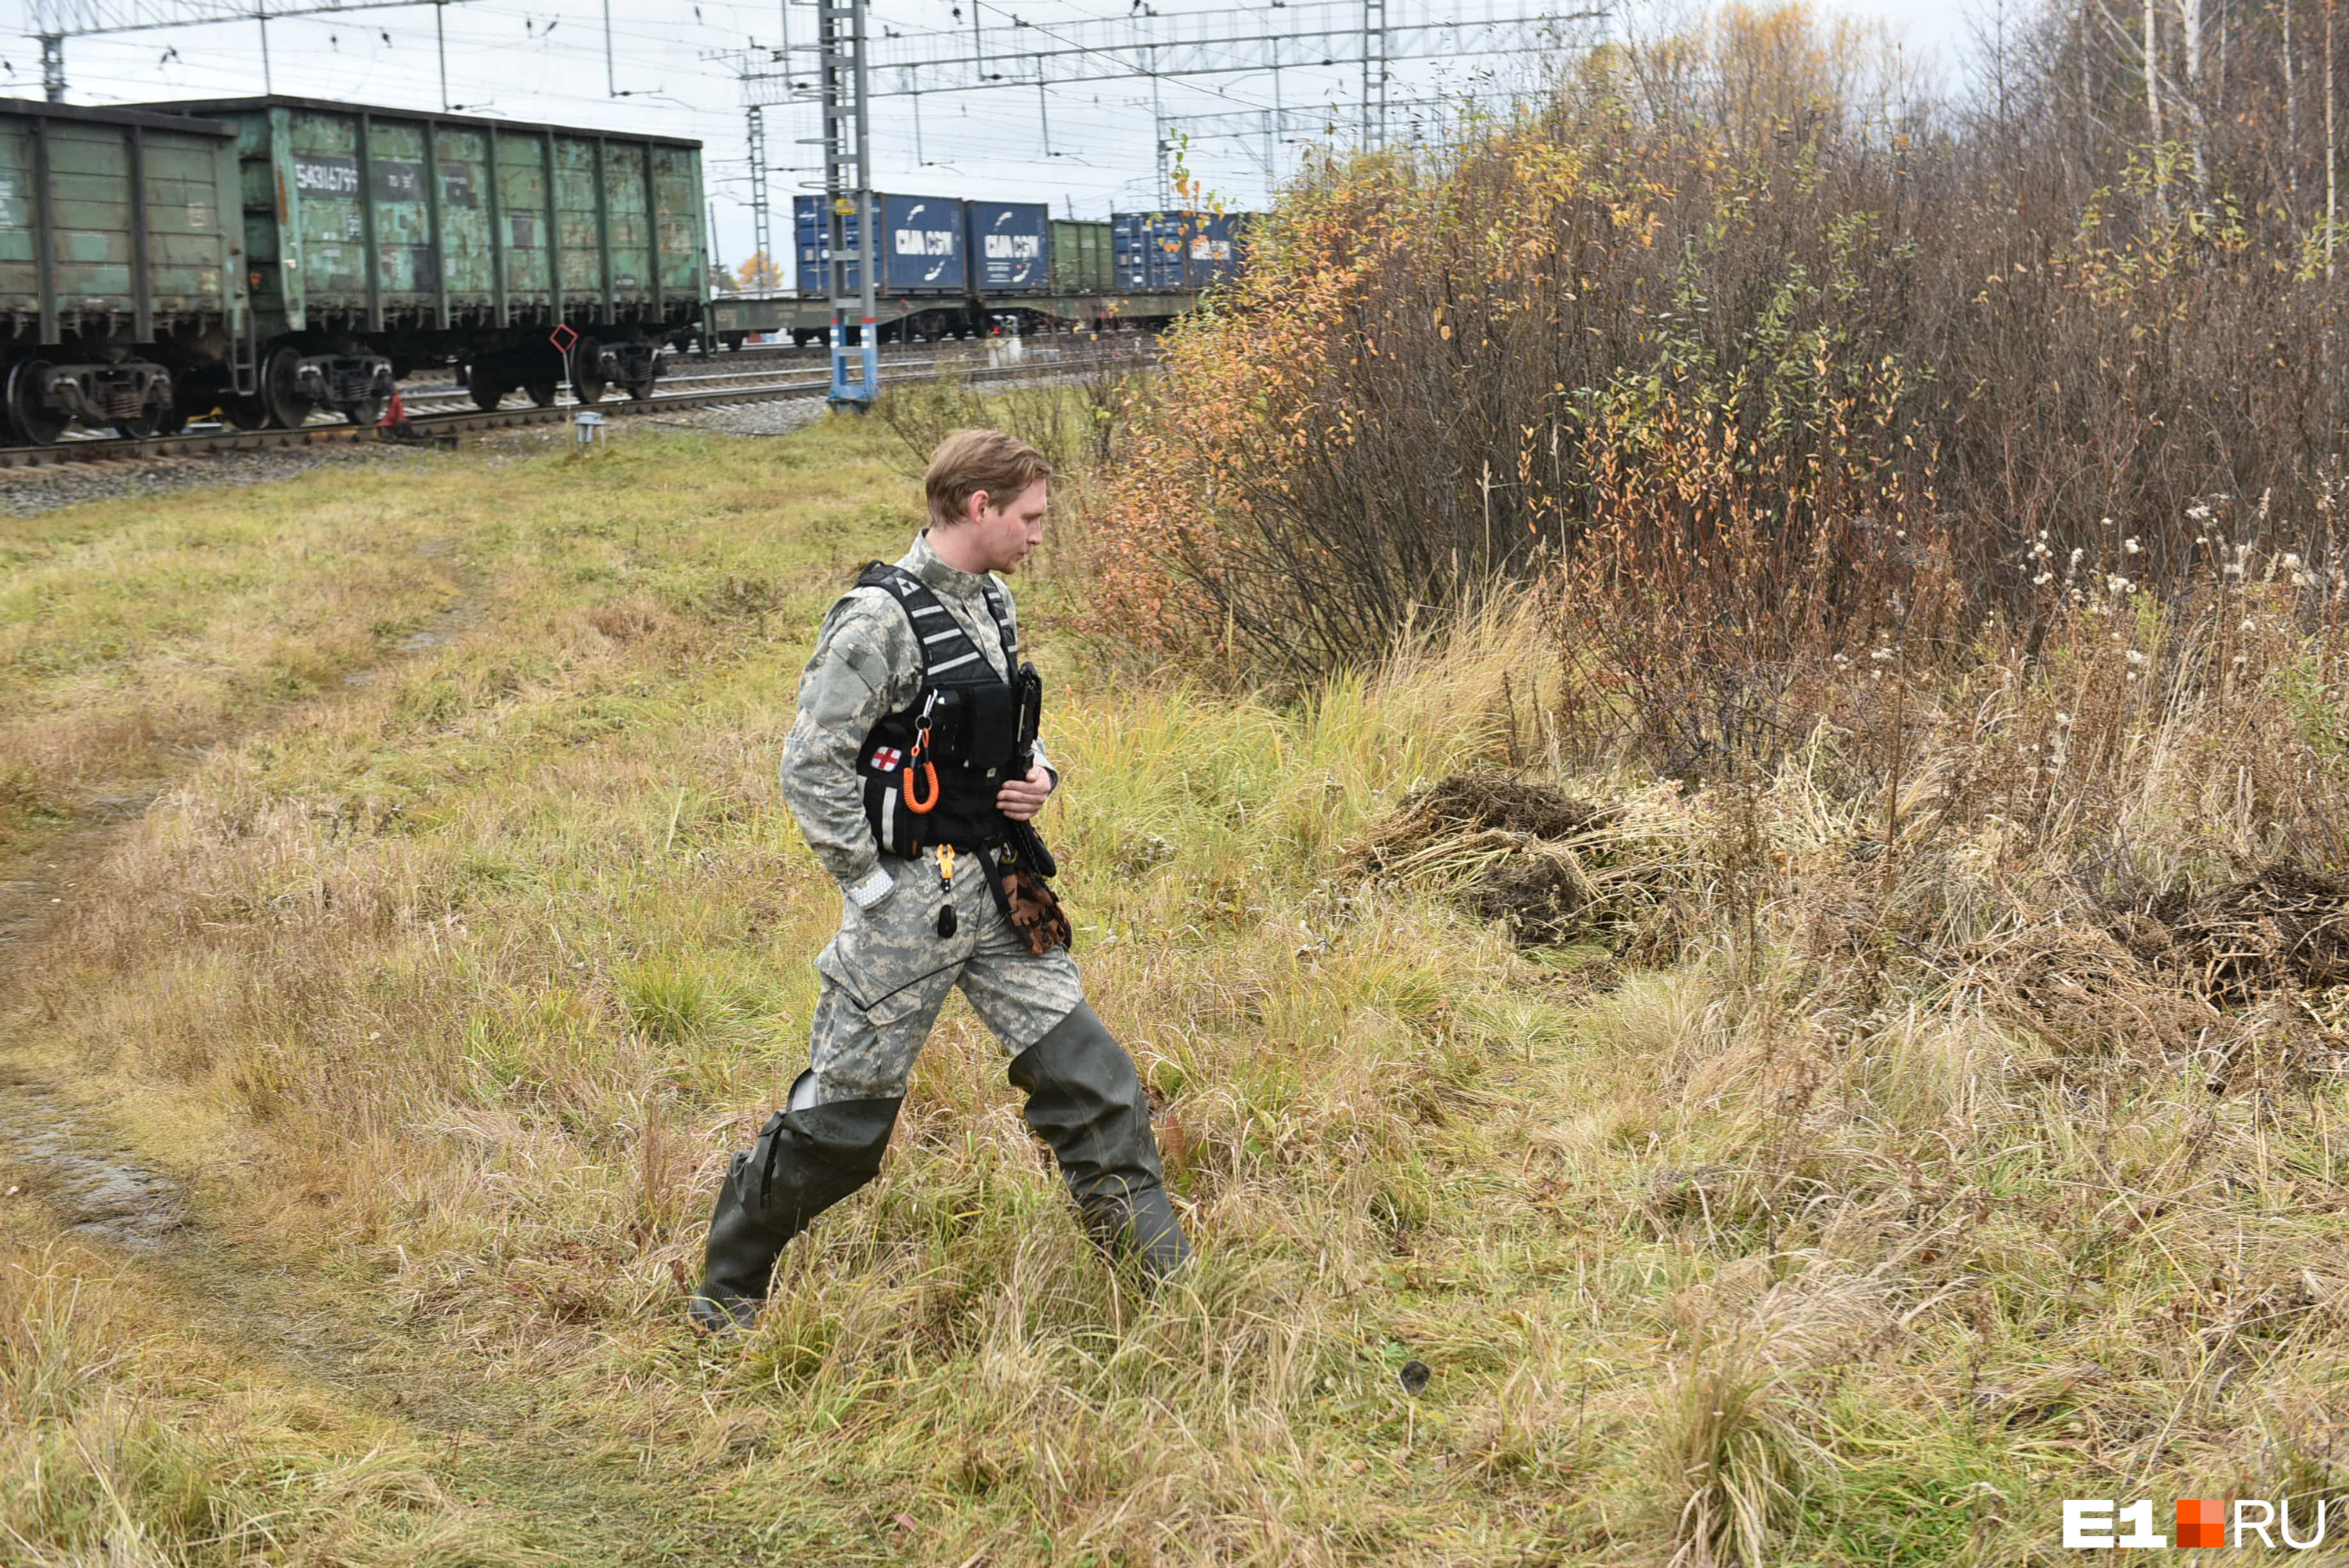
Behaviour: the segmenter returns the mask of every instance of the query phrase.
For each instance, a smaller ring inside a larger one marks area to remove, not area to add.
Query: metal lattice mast
[[[753,237],[753,253],[771,268],[781,268],[773,244],[769,181],[770,171],[766,150],[762,108],[754,103],[745,109],[746,147]]]
[[[869,176],[869,92],[866,57],[866,0],[819,0],[818,47],[827,247],[832,378],[829,400],[835,407],[869,407],[878,390],[876,274],[885,253]],[[846,330],[852,313],[859,325],[858,379],[851,380]],[[857,279],[854,294],[850,292],[849,273],[854,264]]]
[[[1386,0],[1362,0],[1362,65],[1361,146],[1366,150],[1384,145],[1386,127],[1385,115],[1388,70],[1387,52]]]
[[[1154,67],[1156,52],[1154,48],[1149,52],[1151,68],[1148,73],[1151,84],[1154,123],[1158,127],[1155,142],[1157,199],[1163,204],[1171,204],[1173,200],[1169,163],[1170,142],[1165,129],[1159,77]]]

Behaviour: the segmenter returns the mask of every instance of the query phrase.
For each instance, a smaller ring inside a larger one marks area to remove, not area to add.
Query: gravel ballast
[[[47,467],[0,470],[0,516],[27,517],[81,503],[208,487],[232,488],[283,481],[325,469],[370,464],[447,461],[446,455],[362,438],[303,447],[62,463]],[[626,439],[632,432],[649,429],[698,430],[740,438],[785,435],[823,416],[826,407],[821,397],[751,402],[655,415],[612,416],[605,428],[607,439]],[[460,449],[508,455],[555,449],[573,444],[574,431],[566,421],[464,434]]]

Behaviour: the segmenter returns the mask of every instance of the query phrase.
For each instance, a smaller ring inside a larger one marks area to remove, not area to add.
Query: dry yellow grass
[[[1458,906],[1475,854],[1431,857],[1429,876],[1365,877],[1358,853],[1415,788],[1474,764],[1561,765],[1537,619],[1497,617],[1391,670],[1277,707],[1092,665],[1058,628],[1076,584],[1028,583],[1070,788],[1051,816],[1090,986],[1161,1094],[1173,1181],[1204,1255],[1193,1289],[1154,1307],[1115,1295],[1018,1119],[998,1048],[957,1003],[925,1058],[884,1178],[793,1246],[759,1334],[715,1357],[685,1331],[680,1306],[713,1174],[802,1063],[814,953],[837,908],[771,785],[798,667],[821,608],[862,560],[895,552],[914,509],[876,432],[833,423],[773,444],[639,437],[605,454],[83,510],[3,528],[15,568],[1,776],[21,780],[11,851],[72,881],[36,951],[13,952],[7,1051],[191,1193],[191,1233],[151,1255],[57,1241],[36,1162],[0,1204],[0,1439],[15,1454],[0,1536],[33,1562],[1919,1563],[2052,1561],[2059,1497],[2338,1489],[2345,1291],[2338,1084],[2320,1055],[2249,1052],[2224,1094],[2190,1042],[2082,1046],[2016,961],[2018,934],[2088,917],[2054,874],[2084,812],[2162,872],[2258,849],[2261,812],[2220,815],[2215,709],[2137,718],[2051,687],[1949,694],[1889,828],[1824,748],[1751,791],[1697,792],[1602,770],[1557,781],[1637,826],[1606,865],[1671,918],[1559,946],[1522,946]],[[2096,738],[2096,788],[2028,820],[1972,788],[2006,733],[1963,718],[2003,705]],[[78,840],[96,799],[152,789],[151,809]]]

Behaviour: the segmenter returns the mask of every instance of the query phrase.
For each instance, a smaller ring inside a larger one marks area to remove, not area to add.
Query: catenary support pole
[[[828,283],[832,373],[829,400],[835,408],[868,408],[878,391],[876,275],[885,264],[885,244],[870,181],[869,102],[866,39],[866,0],[819,0],[819,65],[824,184],[823,232],[829,241]],[[851,377],[847,331],[853,319],[858,328],[857,377]],[[849,268],[855,267],[856,287],[852,294]]]
[[[866,29],[868,11],[866,0],[855,0],[853,37],[855,52],[854,77],[855,113],[855,171],[866,260],[861,273],[862,407],[869,407],[878,394],[876,300],[877,277],[883,252],[876,200],[870,182],[871,164],[869,139],[869,86]]]

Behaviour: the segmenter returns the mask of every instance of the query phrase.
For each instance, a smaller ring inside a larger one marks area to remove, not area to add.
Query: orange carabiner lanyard
[[[927,814],[937,806],[940,796],[940,787],[935,765],[926,757],[930,737],[929,727],[925,724],[918,732],[901,775],[901,786],[907,809],[916,815]],[[926,799],[916,794],[916,766],[926,779],[928,792]]]

